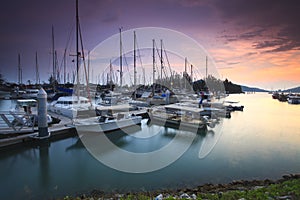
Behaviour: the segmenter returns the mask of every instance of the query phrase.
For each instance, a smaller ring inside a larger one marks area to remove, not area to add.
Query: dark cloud
[[[245,57],[249,57],[253,55],[257,55],[259,53],[257,52],[248,52],[250,53],[246,53],[245,56]]]
[[[287,44],[288,40],[286,39],[277,39],[275,40],[264,41],[258,42],[252,46],[257,49],[273,48],[277,48],[279,46],[283,46],[281,45]]]
[[[216,0],[211,3],[219,14],[225,24],[229,24],[227,28],[232,32],[223,37],[228,42],[239,40],[253,40],[254,42],[253,47],[258,49],[273,48],[272,50],[266,50],[266,52],[275,52],[286,51],[300,48],[300,41],[300,1],[294,0],[287,1],[275,0],[263,0],[265,1],[257,0],[228,0],[224,1],[220,0]]]

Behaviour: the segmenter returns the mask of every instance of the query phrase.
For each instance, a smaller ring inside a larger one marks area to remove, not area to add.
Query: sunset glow
[[[92,50],[99,44],[114,35],[118,36],[119,28],[123,27],[124,32],[144,27],[155,27],[169,29],[188,36],[202,47],[206,55],[199,56],[202,60],[200,68],[204,68],[206,56],[212,59],[210,65],[216,68],[221,78],[226,78],[235,83],[260,87],[266,89],[286,89],[300,85],[300,69],[299,60],[300,56],[299,13],[300,4],[296,1],[285,2],[268,0],[264,1],[230,0],[225,2],[217,0],[207,1],[184,0],[144,1],[129,0],[125,2],[105,0],[103,1],[89,0],[87,1],[79,1],[79,14],[82,32],[84,47],[87,52]],[[51,27],[54,26],[55,44],[55,49],[57,53],[57,62],[61,70],[64,52],[66,48],[68,55],[74,54],[75,44],[74,26],[75,22],[75,1],[59,1],[35,2],[15,0],[16,1],[3,3],[0,10],[2,31],[0,39],[1,46],[0,65],[0,72],[7,81],[17,82],[17,56],[20,52],[24,83],[28,80],[35,81],[32,75],[35,69],[35,52],[38,52],[38,56],[40,71],[40,76],[44,82],[48,82],[48,78],[52,72],[51,35]],[[68,56],[67,62],[69,77],[74,72],[73,56]],[[151,42],[151,38],[156,36],[149,35],[145,38],[137,37],[142,49],[142,40]],[[131,41],[124,40],[124,48],[132,47]],[[172,44],[166,43],[166,47],[175,51]],[[182,43],[180,48],[188,51],[188,47]],[[115,59],[118,55],[118,51],[109,56]],[[119,49],[119,41],[115,40],[115,49]],[[178,39],[175,43],[182,42]]]

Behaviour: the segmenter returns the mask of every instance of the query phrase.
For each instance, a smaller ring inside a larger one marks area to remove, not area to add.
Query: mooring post
[[[37,97],[38,103],[38,130],[39,132],[38,137],[45,137],[49,135],[48,129],[47,116],[47,94],[43,88],[41,88],[38,93]]]

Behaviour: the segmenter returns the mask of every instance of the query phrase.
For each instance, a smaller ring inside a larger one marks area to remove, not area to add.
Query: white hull
[[[80,131],[85,132],[107,132],[121,129],[123,128],[132,126],[140,124],[142,119],[140,116],[133,116],[129,118],[124,118],[117,120],[118,119],[111,120],[104,122],[97,122],[98,117],[96,117],[85,119],[81,119],[76,121],[75,124],[76,129],[79,133]]]
[[[79,116],[78,115],[78,114],[86,111],[92,111],[91,106],[91,105],[86,98],[82,97],[78,97],[81,99],[79,100],[77,100],[77,98],[72,96],[67,96],[69,97],[61,97],[56,101],[53,102],[48,105],[48,110],[57,114],[65,116],[72,119]]]

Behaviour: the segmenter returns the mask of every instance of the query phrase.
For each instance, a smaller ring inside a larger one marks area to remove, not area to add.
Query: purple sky
[[[161,27],[175,30],[183,33],[194,39],[206,49],[215,62],[221,77],[228,78],[234,82],[249,85],[262,87],[268,89],[287,88],[300,85],[300,67],[299,63],[300,57],[300,2],[296,0],[283,1],[278,0],[158,0],[79,0],[79,14],[85,49],[90,51],[98,44],[112,35],[118,33],[120,26],[125,30],[142,27]],[[1,3],[0,14],[0,23],[1,27],[0,38],[1,49],[0,62],[0,71],[8,81],[17,82],[18,53],[21,53],[21,65],[23,69],[23,82],[30,80],[35,84],[35,52],[38,51],[38,59],[41,81],[48,82],[48,78],[52,71],[51,38],[51,27],[54,26],[55,38],[55,46],[58,57],[58,65],[61,65],[63,52],[70,37],[69,54],[74,50],[74,36],[73,31],[75,23],[75,0],[53,0],[49,1],[31,0],[10,0]],[[68,68],[73,68],[70,62]]]

